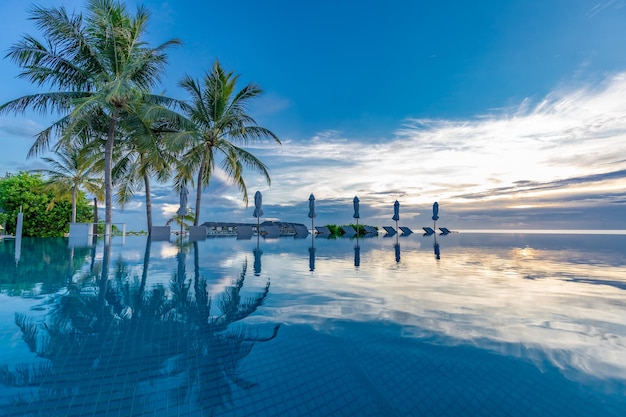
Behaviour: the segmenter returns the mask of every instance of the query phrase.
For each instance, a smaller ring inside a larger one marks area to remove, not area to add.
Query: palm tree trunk
[[[197,181],[196,201],[195,205],[195,209],[194,226],[199,226],[200,211],[200,207],[202,191],[202,185],[204,166],[204,159],[198,172]]]
[[[78,190],[76,186],[74,186],[72,190],[72,223],[76,223],[76,217],[77,207],[76,209],[77,203],[76,204],[77,197],[77,190]]]
[[[108,134],[105,149],[105,165],[104,169],[105,193],[105,229],[112,224],[112,194],[113,190],[112,183],[112,157],[116,125],[118,114],[118,110],[116,107],[113,111],[109,125]]]
[[[152,228],[152,213],[151,192],[150,183],[148,174],[144,172],[144,187],[146,195],[146,210],[147,220],[148,236],[152,235],[151,234]]]
[[[97,199],[95,196],[93,200],[94,201],[94,205],[93,230],[94,239],[96,239],[96,235],[98,234],[98,208]]]

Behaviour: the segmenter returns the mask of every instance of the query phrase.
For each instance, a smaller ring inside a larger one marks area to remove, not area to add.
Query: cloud
[[[623,1],[615,0],[609,0],[597,3],[587,12],[586,17],[591,18],[599,14],[605,10],[610,8],[617,9],[623,8],[625,4]]]
[[[347,138],[337,131],[324,131],[305,141],[289,140],[280,148],[265,146],[255,150],[271,169],[273,185],[267,190],[272,198],[288,205],[303,200],[312,192],[321,200],[348,202],[354,195],[359,195],[363,204],[383,210],[397,198],[408,207],[426,209],[436,200],[443,200],[449,207],[471,209],[487,206],[501,210],[511,207],[574,204],[580,206],[603,203],[603,199],[622,205],[624,200],[622,179],[626,176],[626,102],[626,74],[618,74],[601,83],[577,89],[555,91],[536,103],[526,99],[515,109],[508,109],[467,120],[443,120],[409,119],[391,135],[375,143],[364,143],[358,138]]]

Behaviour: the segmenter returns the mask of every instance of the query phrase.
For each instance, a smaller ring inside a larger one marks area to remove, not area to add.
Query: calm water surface
[[[234,238],[217,238],[199,242],[150,242],[143,237],[114,238],[109,248],[100,241],[95,247],[69,248],[66,239],[24,239],[17,265],[13,240],[0,242],[0,416],[223,416],[447,416],[626,416],[626,235],[456,233],[445,236],[380,237],[361,239],[280,239],[239,241]]]

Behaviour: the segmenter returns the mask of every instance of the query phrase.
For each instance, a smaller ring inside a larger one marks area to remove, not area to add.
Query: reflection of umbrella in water
[[[186,279],[186,255],[183,248],[182,239],[182,235],[180,238],[180,243],[176,257],[177,261],[177,283],[184,283]]]
[[[254,263],[253,267],[254,273],[255,276],[259,276],[261,272],[261,256],[264,252],[257,246],[258,247],[253,250],[254,256]]]
[[[309,249],[308,247],[309,255],[309,269],[311,272],[315,270],[315,253],[316,249],[314,247],[310,247]]]
[[[395,254],[395,258],[396,262],[400,262],[400,247],[399,243],[396,243],[394,246]]]
[[[440,259],[440,247],[437,241],[436,234],[434,236],[434,242],[433,249],[434,247],[434,252],[436,259]]]
[[[15,236],[15,261],[17,266],[20,259],[21,255],[22,231],[23,227],[23,212],[20,210],[17,217],[17,220]]]
[[[354,265],[355,267],[359,267],[360,265],[360,247],[357,242],[357,244],[354,249]],[[357,240],[358,242],[358,238],[357,236]]]
[[[439,206],[437,202],[436,201],[433,205],[433,213],[432,220],[434,221],[433,228],[435,231],[436,229],[436,222],[439,218],[438,214],[439,208]]]

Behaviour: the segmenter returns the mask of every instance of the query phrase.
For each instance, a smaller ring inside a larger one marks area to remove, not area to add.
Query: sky
[[[141,3],[151,11],[148,39],[153,45],[178,37],[184,44],[169,51],[169,63],[157,92],[181,99],[187,98],[177,83],[185,74],[200,79],[217,58],[225,68],[239,74],[241,86],[253,81],[265,91],[249,110],[258,123],[276,133],[283,143],[257,143],[247,148],[269,166],[271,186],[253,172],[246,175],[251,204],[246,208],[237,189],[218,171],[203,194],[200,221],[256,222],[252,197],[257,189],[263,193],[264,220],[278,220],[311,224],[307,216],[309,194],[316,195],[316,225],[354,223],[352,200],[357,195],[360,201],[360,225],[393,226],[393,202],[400,202],[400,225],[416,229],[432,225],[432,204],[439,202],[439,225],[454,229],[626,229],[626,0],[466,1],[397,0],[384,4],[368,0],[320,0],[314,3],[287,0],[175,1],[146,0]],[[35,135],[54,120],[54,115],[0,114],[0,173],[45,167],[40,158],[25,158]],[[0,49],[3,53],[25,33],[41,37],[28,18],[29,3],[3,0],[3,29],[0,33]],[[43,90],[18,79],[19,68],[6,57],[0,60],[0,103]],[[179,199],[171,184],[153,184],[154,225],[164,224],[178,209]],[[144,195],[138,192],[135,200],[123,207],[115,206],[113,222],[126,223],[129,230],[146,230]],[[41,0],[36,4],[83,11],[83,0]],[[131,12],[139,2],[128,1]],[[193,206],[194,188],[189,199]]]

